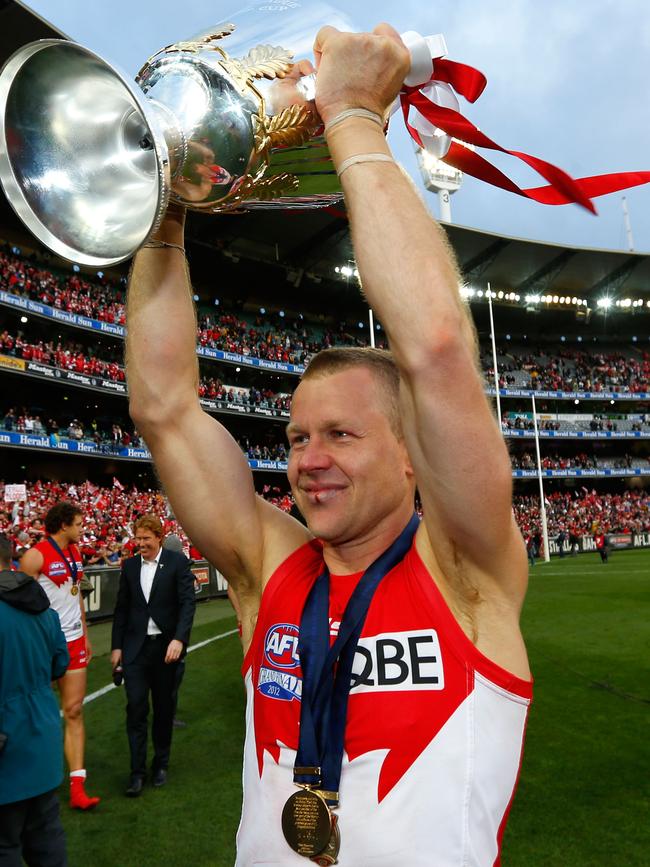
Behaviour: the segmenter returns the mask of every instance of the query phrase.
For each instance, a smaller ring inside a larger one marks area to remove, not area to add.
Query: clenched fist
[[[317,67],[316,90],[316,106],[322,121],[326,123],[342,111],[351,108],[363,108],[374,112],[383,117],[399,92],[410,69],[410,55],[396,30],[387,24],[380,24],[370,33],[344,33],[331,26],[323,27],[317,35],[314,45],[314,51]]]

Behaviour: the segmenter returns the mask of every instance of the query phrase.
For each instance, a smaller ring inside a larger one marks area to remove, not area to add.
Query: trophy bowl
[[[320,0],[308,5],[270,0],[191,39],[170,44],[148,59],[133,82],[93,51],[66,40],[43,40],[23,46],[7,61],[0,74],[0,182],[17,215],[42,243],[66,259],[97,268],[112,265],[131,257],[159,226],[170,201],[201,212],[218,213],[264,208],[308,208],[328,206],[343,196],[315,106],[315,70],[307,58],[319,25],[327,21],[351,30],[348,20]],[[431,56],[425,45],[423,78],[431,76]]]

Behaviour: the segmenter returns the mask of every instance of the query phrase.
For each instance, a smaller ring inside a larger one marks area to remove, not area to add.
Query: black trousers
[[[66,867],[67,863],[65,834],[60,820],[58,795],[55,789],[43,794],[24,800],[0,806],[0,867],[21,867],[24,860],[28,867]]]
[[[175,690],[179,663],[165,664],[164,659],[168,643],[160,636],[148,637],[134,661],[124,666],[124,681],[127,698],[127,732],[130,750],[132,775],[145,776],[146,770],[148,730],[149,698],[150,693],[153,713],[152,738],[154,749],[153,769],[167,769],[170,755],[175,705]]]

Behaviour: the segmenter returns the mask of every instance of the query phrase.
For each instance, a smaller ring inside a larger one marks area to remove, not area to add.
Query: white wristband
[[[389,162],[395,164],[395,161],[393,157],[384,153],[362,153],[350,157],[343,161],[337,169],[337,173],[340,178],[345,171],[352,166],[357,164],[377,162]]]
[[[325,134],[329,133],[334,126],[351,117],[358,117],[370,120],[377,124],[383,129],[384,125],[384,119],[378,114],[366,109],[360,108],[353,108],[342,111],[325,125],[324,130]]]

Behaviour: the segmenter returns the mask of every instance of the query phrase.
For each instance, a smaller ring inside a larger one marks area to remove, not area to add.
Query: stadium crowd
[[[123,354],[121,348],[110,349],[106,347],[86,347],[81,343],[70,340],[56,340],[29,342],[21,331],[14,335],[5,329],[0,335],[0,354],[42,364],[88,376],[122,382],[126,381],[124,367],[119,363]],[[101,358],[97,356],[98,352],[107,357]]]
[[[643,468],[647,466],[650,459],[644,456],[626,454],[612,457],[600,457],[594,453],[588,454],[583,452],[575,455],[563,456],[556,454],[552,456],[546,455],[541,457],[542,469],[548,470],[569,469],[594,469],[607,467],[615,469],[636,468]],[[537,465],[534,455],[528,452],[516,455],[511,453],[511,461],[513,469],[536,469]]]
[[[39,411],[23,406],[11,406],[3,413],[1,424],[4,431],[47,436],[55,438],[64,437],[72,440],[93,442],[96,446],[125,447],[140,447],[142,443],[141,438],[132,424],[121,419],[110,424],[102,423],[95,418],[87,421],[74,416],[65,420],[55,414],[48,413],[44,421]]]
[[[498,349],[499,387],[504,388],[515,387],[536,390],[597,392],[601,391],[646,392],[650,387],[650,354],[646,350],[630,356],[618,351],[605,352],[592,350],[588,352],[570,348],[549,352],[540,346],[533,353],[515,347]],[[482,368],[491,384],[494,380],[494,369],[492,357],[487,353],[482,353]]]
[[[551,419],[538,418],[538,429],[545,431],[573,431],[582,430],[596,433],[603,432],[616,432],[624,430],[643,433],[650,433],[650,422],[645,414],[626,416],[611,417],[595,414],[587,418],[583,416],[575,419],[564,416],[555,420]],[[534,423],[530,413],[525,412],[519,413],[507,412],[502,415],[501,425],[504,432],[512,430],[534,430]]]
[[[117,565],[123,557],[131,556],[135,548],[132,533],[132,522],[143,513],[155,513],[163,521],[165,532],[179,534],[187,553],[199,560],[199,554],[175,519],[163,494],[158,491],[123,485],[116,478],[112,487],[98,486],[88,482],[82,484],[42,481],[27,484],[27,498],[19,502],[5,502],[5,485],[0,481],[0,533],[7,533],[19,549],[31,546],[44,536],[43,517],[51,505],[65,498],[80,504],[84,513],[84,534],[80,545],[86,564]],[[550,493],[547,497],[547,512],[549,533],[552,537],[563,531],[588,536],[597,522],[605,533],[650,532],[650,493],[646,491],[626,491],[618,494],[600,493],[583,487],[579,491]],[[525,536],[540,530],[539,497],[527,495],[515,495],[514,510],[519,527]],[[289,512],[295,507],[291,494],[280,487],[265,484],[259,494],[284,511]]]
[[[650,354],[646,351],[625,354],[620,351],[585,351],[571,348],[551,349],[539,347],[534,350],[512,346],[499,348],[499,383],[501,387],[523,387],[538,390],[571,391],[599,391],[614,390],[636,393],[650,389]],[[365,345],[365,332],[356,334],[341,324],[337,330],[311,328],[300,315],[292,320],[270,312],[259,315],[249,320],[230,312],[218,314],[204,312],[199,315],[197,341],[199,345],[261,359],[304,365],[312,353],[334,345]],[[95,284],[83,279],[78,274],[57,276],[47,269],[9,252],[0,252],[0,288],[13,294],[98,320],[121,324],[125,324],[124,285],[115,286],[102,277]],[[62,361],[69,368],[104,375],[85,368],[84,352],[82,348]],[[491,354],[486,351],[481,356],[482,369],[489,382],[493,381],[493,364]],[[26,352],[52,354],[56,348],[51,344],[26,346]]]
[[[109,426],[101,423],[95,418],[88,422],[76,417],[63,421],[50,415],[43,421],[40,414],[19,406],[11,406],[5,412],[0,423],[3,430],[10,432],[48,436],[53,445],[61,437],[95,444],[108,454],[114,449],[122,447],[146,447],[133,425],[123,420],[115,421]],[[264,444],[257,443],[246,435],[236,439],[248,459],[286,461],[288,456],[286,443],[277,437]]]
[[[21,332],[14,336],[7,330],[0,333],[0,355],[4,355],[51,366],[62,370],[69,370],[80,374],[122,382],[126,380],[124,367],[117,361],[121,359],[121,349],[112,351],[104,347],[97,349],[85,349],[81,344],[71,341],[40,341],[33,343],[26,340]],[[258,408],[266,408],[281,411],[290,409],[290,395],[285,393],[277,394],[270,389],[246,388],[224,384],[219,378],[210,377],[200,379],[199,396],[206,399],[250,406],[254,410]],[[111,358],[100,358],[96,356],[97,351],[108,354]]]
[[[26,259],[12,254],[6,249],[0,252],[0,289],[65,311],[101,321],[119,324],[125,324],[124,287],[120,288],[99,277],[97,283],[92,283],[82,278],[77,274],[62,276],[57,276],[50,270]]]
[[[546,497],[546,508],[549,536],[557,536],[560,532],[573,533],[578,536],[591,534],[597,525],[604,533],[646,533],[650,531],[650,494],[646,491],[626,491],[622,493],[599,493],[584,487],[571,493],[567,491],[550,493]],[[540,503],[538,495],[514,496],[513,507],[517,522],[524,536],[539,533],[541,529]]]

